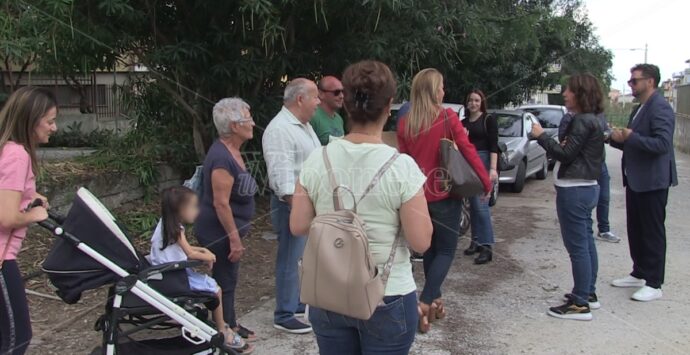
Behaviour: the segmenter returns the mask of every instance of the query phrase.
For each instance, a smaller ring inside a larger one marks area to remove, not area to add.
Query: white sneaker
[[[644,286],[634,293],[631,298],[637,301],[646,302],[656,300],[662,298],[663,293],[661,289],[653,288],[648,286]]]
[[[626,276],[626,277],[618,279],[612,281],[611,285],[615,287],[641,287],[645,286],[645,280],[641,279],[639,279],[630,275]]]

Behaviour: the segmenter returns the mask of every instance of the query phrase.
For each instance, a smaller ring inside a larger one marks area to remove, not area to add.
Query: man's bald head
[[[343,106],[343,86],[339,79],[334,76],[325,76],[318,82],[319,96],[321,102],[320,106],[328,113],[332,115]]]

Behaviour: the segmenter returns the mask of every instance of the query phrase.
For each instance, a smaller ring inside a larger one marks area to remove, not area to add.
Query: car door
[[[530,175],[542,167],[543,162],[540,159],[543,154],[543,149],[539,145],[537,141],[530,139],[528,145],[526,154],[528,163],[526,171],[528,176]],[[533,115],[529,113],[525,113],[524,117],[525,121],[525,125],[527,132],[527,136],[531,138],[532,124],[539,122]]]

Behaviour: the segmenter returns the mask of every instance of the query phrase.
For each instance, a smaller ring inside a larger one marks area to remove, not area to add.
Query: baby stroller
[[[66,219],[51,213],[49,219],[39,224],[49,230],[57,237],[42,267],[47,274],[59,297],[68,304],[77,303],[83,291],[106,285],[111,285],[104,313],[96,323],[95,329],[103,332],[102,347],[93,351],[105,354],[235,354],[225,343],[224,335],[205,322],[208,313],[203,304],[210,305],[218,301],[216,294],[190,291],[185,268],[201,265],[197,261],[178,262],[153,266],[136,251],[111,214],[87,189],[80,188]],[[129,336],[143,330],[155,330],[159,329],[179,329],[181,334],[173,337],[136,340]]]

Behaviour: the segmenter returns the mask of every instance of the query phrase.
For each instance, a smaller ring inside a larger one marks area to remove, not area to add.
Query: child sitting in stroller
[[[215,255],[206,248],[191,246],[186,239],[184,224],[193,224],[199,213],[198,200],[196,193],[190,189],[182,186],[174,186],[163,190],[161,204],[162,216],[152,236],[151,245],[150,262],[154,265],[171,262],[184,261],[188,259],[205,261],[210,269],[215,261]],[[211,292],[217,294],[219,303],[212,311],[213,319],[216,324],[218,331],[225,335],[227,344],[238,353],[245,354],[251,353],[254,349],[253,345],[248,344],[225,323],[222,306],[222,291],[214,279],[206,275],[187,269],[189,284],[192,291]]]

